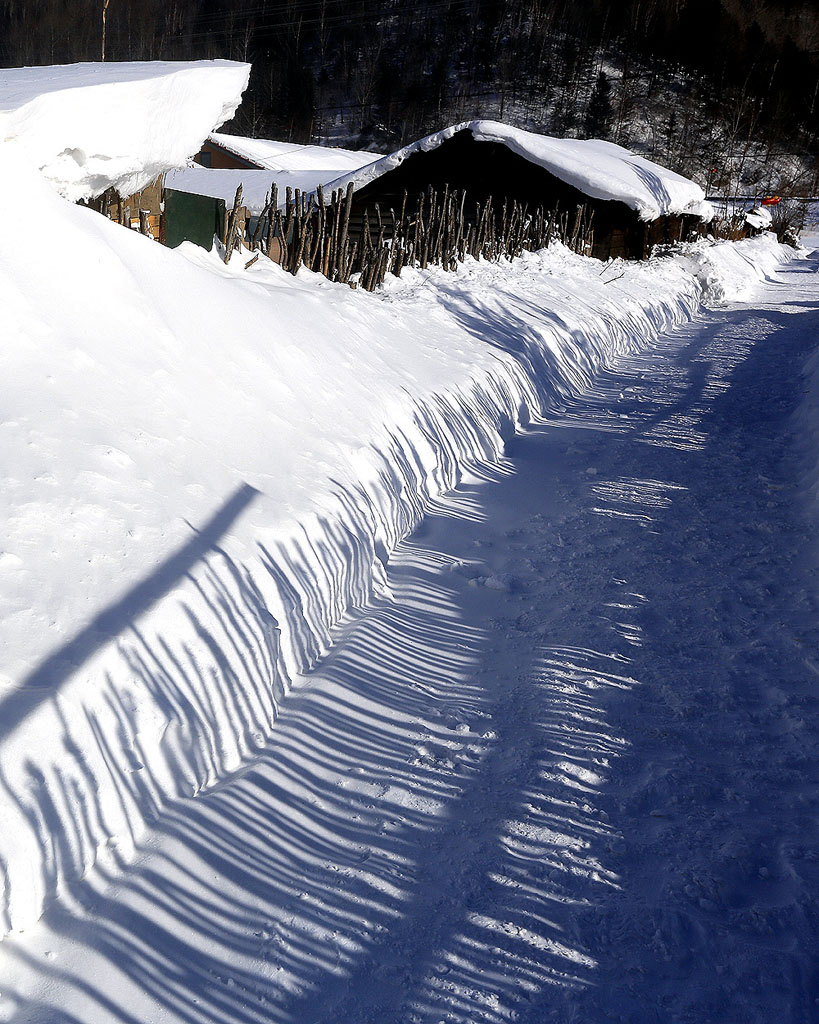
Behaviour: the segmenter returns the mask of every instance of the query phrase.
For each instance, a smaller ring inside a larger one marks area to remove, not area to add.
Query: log
[[[280,215],[278,209],[278,191],[276,183],[273,182],[270,203],[270,209],[268,222],[267,245],[267,256],[272,259],[271,253],[273,240],[277,226],[280,225]],[[280,245],[280,251],[283,251],[281,244]],[[282,243],[282,238],[279,243]]]
[[[242,204],[242,196],[243,190],[241,182],[236,191],[233,206],[228,219],[228,225],[226,233],[224,263],[228,263],[234,250],[237,246],[237,227],[239,211]]]

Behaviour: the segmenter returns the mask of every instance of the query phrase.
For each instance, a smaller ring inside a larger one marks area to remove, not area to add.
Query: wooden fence
[[[281,207],[275,184],[253,232],[243,239],[250,249],[265,253],[294,275],[302,265],[334,281],[371,291],[383,282],[387,273],[399,275],[405,266],[423,268],[434,265],[451,271],[468,256],[494,261],[519,256],[524,250],[535,251],[558,239],[575,252],[590,253],[593,242],[593,211],[581,204],[572,211],[533,209],[514,200],[471,202],[466,192],[444,188],[442,193],[431,188],[411,202],[405,191],[400,209],[381,209],[377,202],[354,216],[353,185],[326,198],[321,187],[309,196],[288,187]],[[239,186],[226,233],[226,262],[239,243],[238,212],[241,208],[242,190]]]

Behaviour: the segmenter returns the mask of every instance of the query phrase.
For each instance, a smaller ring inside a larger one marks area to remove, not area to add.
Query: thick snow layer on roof
[[[701,187],[691,180],[637,155],[615,144],[600,140],[558,139],[521,130],[495,121],[476,120],[449,127],[408,146],[332,183],[333,187],[345,187],[351,181],[360,188],[397,167],[410,155],[435,149],[460,131],[470,131],[476,141],[500,143],[592,198],[622,202],[636,212],[641,220],[649,221],[665,214],[689,213],[708,220],[714,214]]]
[[[197,166],[192,168],[170,172],[166,175],[165,182],[166,187],[205,196],[224,199],[228,209],[232,208],[237,186],[241,183],[243,190],[242,204],[255,214],[261,213],[274,181],[278,187],[279,206],[285,202],[287,187],[309,193],[333,180],[337,175],[337,171],[330,169],[283,170],[277,171],[249,169],[208,169]]]
[[[210,132],[234,115],[248,80],[250,65],[229,61],[218,60],[190,62],[85,63],[72,65],[9,69],[0,69],[0,141],[15,141],[59,193],[72,201],[94,197],[113,185],[123,196],[139,190],[166,169],[184,166]]]
[[[761,206],[756,206],[747,213],[745,217],[746,223],[753,228],[760,230],[765,230],[771,227],[772,221],[772,214],[768,208]]]
[[[212,132],[209,137],[214,143],[229,150],[238,156],[258,164],[262,169],[299,173],[336,171],[332,177],[359,169],[379,159],[377,154],[316,145],[305,145],[261,139],[255,139]],[[325,180],[317,179],[317,183],[323,184]]]
[[[274,181],[278,186],[280,202],[284,202],[287,187],[309,193],[335,179],[341,174],[357,170],[379,159],[378,155],[329,147],[295,144],[212,133],[208,138],[239,156],[261,165],[265,169],[214,169],[197,166],[172,172],[166,178],[166,187],[221,199],[231,208],[239,183],[243,188],[243,204],[253,213],[261,213]]]
[[[282,183],[282,177],[268,170],[246,169],[209,169],[197,167],[167,172],[165,179],[166,188],[224,200],[228,209],[232,208],[237,188],[241,183],[243,190],[242,204],[255,214],[262,213],[273,182],[280,182],[280,192],[284,197],[284,186],[288,184],[310,191],[322,182],[309,177],[310,185],[303,184],[305,180],[299,176]]]

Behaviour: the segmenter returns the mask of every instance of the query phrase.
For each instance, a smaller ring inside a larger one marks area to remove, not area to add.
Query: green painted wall
[[[225,204],[223,200],[170,189],[165,189],[164,231],[164,244],[173,249],[184,241],[190,241],[206,249],[211,249],[214,235],[223,236],[225,220]]]

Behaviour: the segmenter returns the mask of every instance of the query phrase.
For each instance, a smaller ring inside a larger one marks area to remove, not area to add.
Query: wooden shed
[[[580,206],[593,215],[591,255],[603,260],[610,257],[645,258],[656,244],[678,241],[700,227],[711,212],[701,189],[694,183],[609,142],[551,139],[494,122],[477,121],[447,129],[326,186],[325,192],[353,183],[354,193],[350,230],[354,236],[361,231],[365,210],[371,219],[377,203],[380,211],[400,210],[405,191],[411,200],[430,188],[465,191],[468,198],[466,212],[492,197],[498,210],[505,199],[527,204],[528,211],[558,209],[572,213]]]
[[[230,136],[220,137],[219,141],[210,135],[194,158],[195,162],[206,168],[219,169],[263,169],[263,164],[237,151],[236,146],[240,144],[242,140],[238,138],[235,146],[221,140]]]
[[[124,198],[113,188],[109,188],[99,196],[88,201],[87,205],[120,224],[149,235],[159,241],[162,234],[163,208],[163,176],[159,175],[145,188]]]
[[[378,154],[347,150],[336,147],[300,144],[230,135],[213,132],[202,145],[194,160],[200,166],[215,170],[258,170],[271,171],[294,180],[286,182],[302,189],[314,188],[318,182],[323,183],[345,173],[351,173],[378,159]]]

